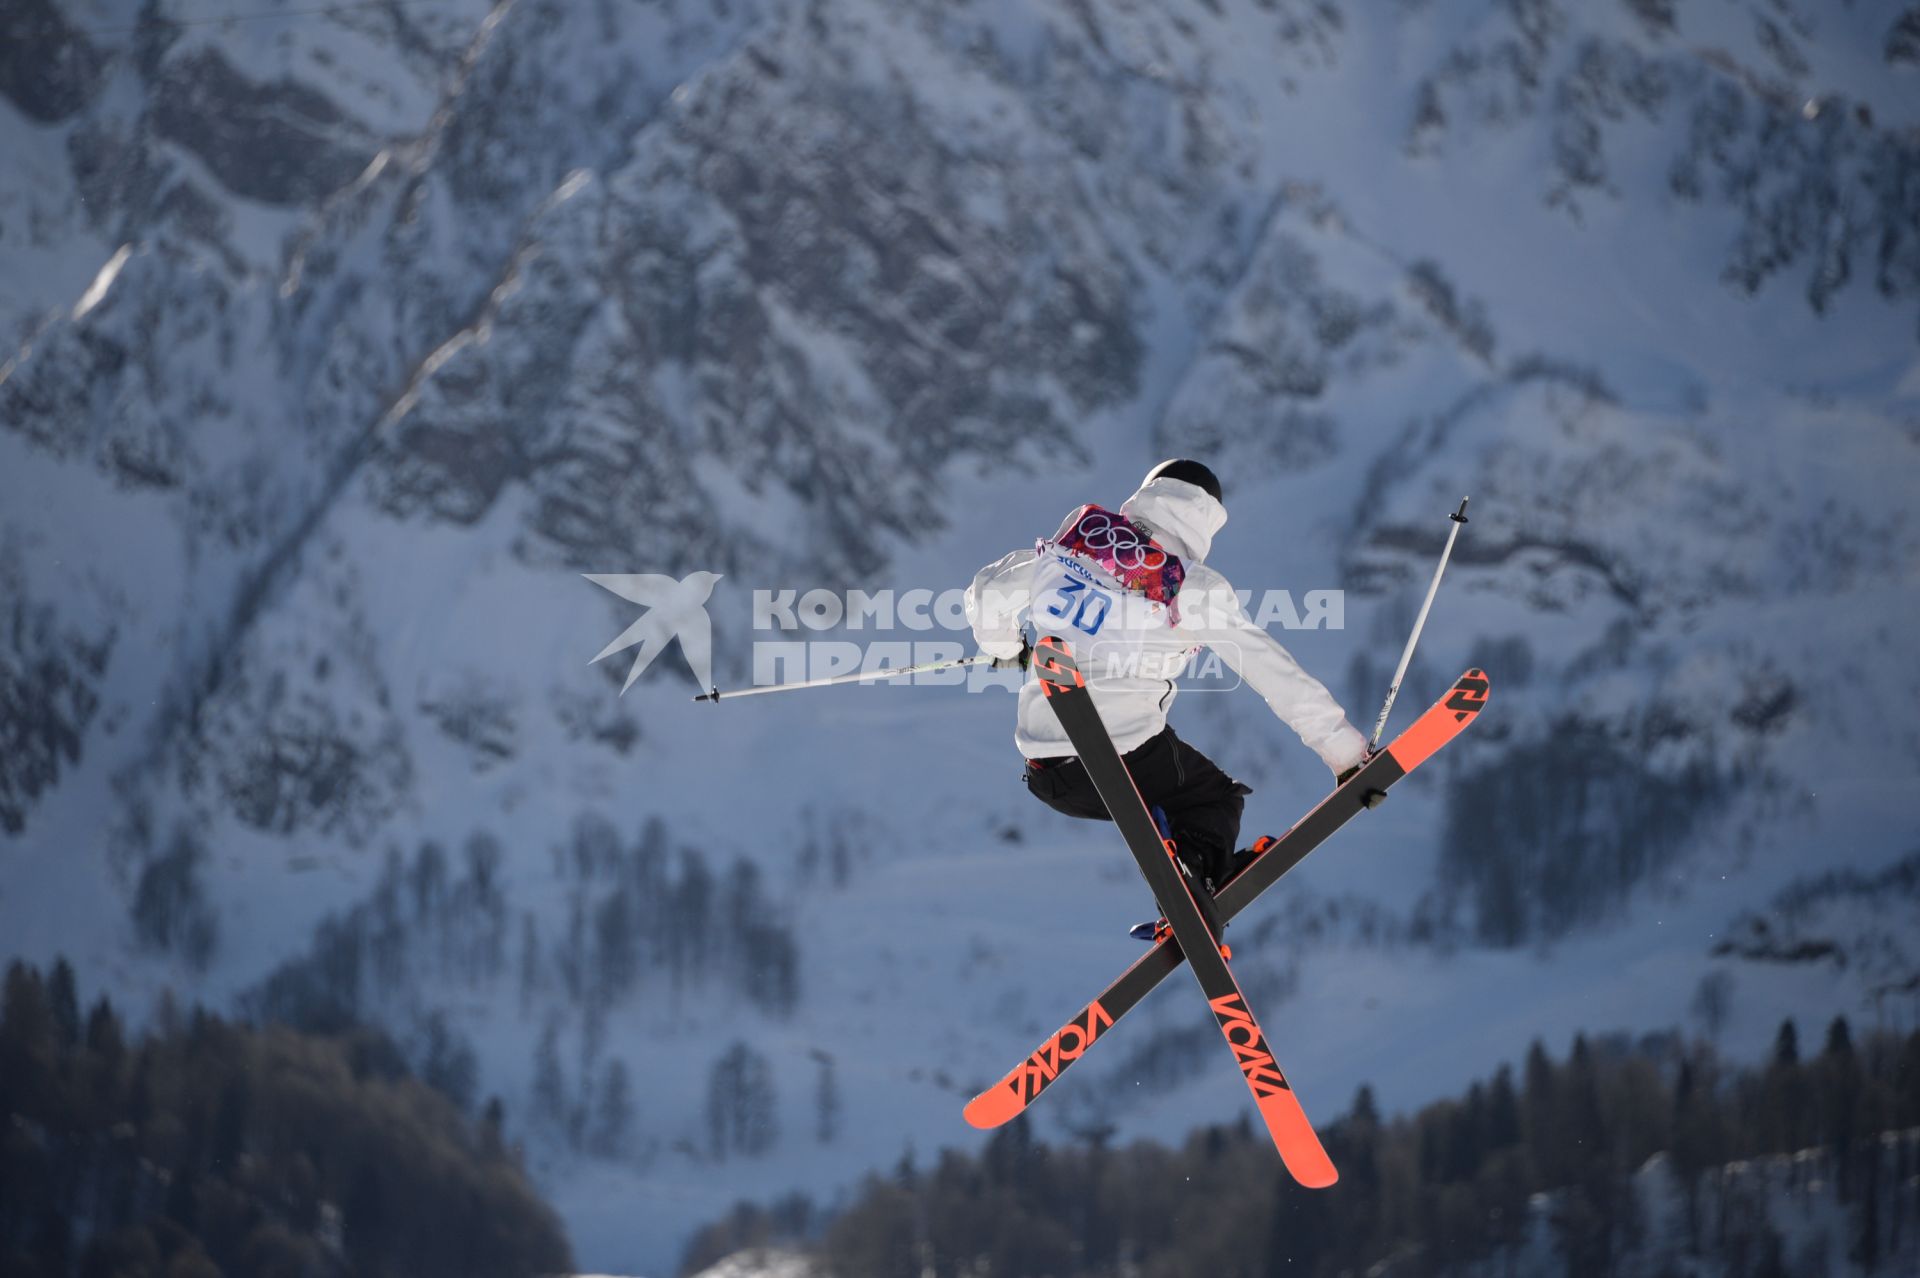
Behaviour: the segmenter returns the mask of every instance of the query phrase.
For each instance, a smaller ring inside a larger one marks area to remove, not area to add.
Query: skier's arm
[[[996,659],[1018,658],[1026,643],[1023,627],[1023,617],[1029,602],[1031,568],[1036,557],[1031,549],[1012,552],[977,572],[964,597],[965,611],[980,651]]]
[[[1183,615],[1181,629],[1214,650],[1337,775],[1367,758],[1366,737],[1348,722],[1343,710],[1325,686],[1305,672],[1288,651],[1252,621],[1224,578],[1208,570],[1205,583],[1189,580],[1181,595]],[[1190,587],[1201,585],[1191,602],[1200,605],[1188,611]]]

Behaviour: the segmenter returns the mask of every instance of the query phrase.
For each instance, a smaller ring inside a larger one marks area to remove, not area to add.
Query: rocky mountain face
[[[502,1095],[598,1264],[652,1260],[673,1245],[675,1212],[610,1235],[608,1200],[699,1170],[770,1186],[891,1161],[905,1140],[961,1140],[949,1096],[1086,997],[1078,972],[1035,976],[1031,950],[923,912],[945,890],[967,920],[1005,910],[994,885],[1031,815],[976,777],[875,781],[899,746],[1003,749],[1004,718],[920,707],[865,722],[684,720],[667,662],[628,698],[590,657],[621,624],[575,573],[712,569],[746,586],[853,586],[912,571],[938,590],[1163,454],[1200,453],[1231,477],[1232,537],[1349,590],[1348,635],[1323,670],[1358,720],[1380,694],[1450,508],[1471,490],[1476,514],[1410,689],[1475,660],[1494,671],[1499,702],[1412,832],[1401,890],[1329,878],[1290,905],[1297,935],[1531,957],[1553,941],[1646,928],[1649,903],[1689,899],[1709,928],[1755,917],[1821,854],[1870,883],[1910,850],[1911,819],[1889,795],[1920,763],[1907,635],[1919,599],[1910,493],[1920,438],[1920,138],[1911,89],[1920,13],[1894,3],[1218,0],[1155,3],[461,2],[201,16],[160,4],[21,2],[0,16],[0,610],[0,919],[22,953],[65,953],[136,994],[168,982],[284,1018],[383,1018],[456,1090]],[[966,980],[973,1031],[934,1030],[923,994],[874,957],[906,929],[922,935],[929,980]],[[1239,772],[1284,785],[1267,724],[1239,705],[1209,727]],[[1702,965],[1774,961],[1751,921],[1687,944]],[[863,915],[905,920],[864,950],[818,929]],[[709,1098],[710,1077],[755,1094],[776,1128]],[[1284,994],[1311,958],[1297,943],[1259,979]],[[838,1125],[821,1117],[863,1086],[877,1109]],[[1793,919],[1853,917],[1810,888]],[[726,935],[710,971],[688,949],[705,927]],[[631,1138],[603,1135],[632,1086]],[[810,765],[824,729],[845,766]],[[1883,992],[1912,971],[1875,963]]]

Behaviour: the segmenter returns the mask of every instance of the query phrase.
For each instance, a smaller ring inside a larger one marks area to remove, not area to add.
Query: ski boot
[[[1216,890],[1216,895],[1248,868],[1257,859],[1277,843],[1278,839],[1272,836],[1263,835],[1258,837],[1250,847],[1237,850],[1232,856],[1225,878]]]
[[[1212,889],[1215,896],[1236,878],[1259,857],[1279,841],[1272,836],[1262,835],[1250,847],[1237,850],[1233,855],[1225,879]],[[1170,930],[1164,918],[1139,923],[1130,928],[1129,935],[1140,941],[1156,944],[1170,935]],[[1162,814],[1155,808],[1156,823],[1163,820]]]

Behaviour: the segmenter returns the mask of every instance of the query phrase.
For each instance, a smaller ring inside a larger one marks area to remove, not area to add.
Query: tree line
[[[319,1032],[407,1011],[390,1000],[429,978],[468,990],[487,991],[513,970],[523,1011],[558,1000],[582,1015],[589,1039],[598,1041],[609,1013],[623,1000],[651,984],[671,997],[717,984],[770,1013],[790,1015],[800,998],[799,950],[778,897],[754,862],[739,858],[718,872],[697,847],[670,848],[664,826],[655,820],[628,842],[603,818],[588,814],[579,818],[567,841],[551,849],[556,876],[568,891],[565,923],[549,941],[531,909],[511,920],[500,842],[482,831],[467,839],[456,861],[436,840],[422,842],[410,858],[390,849],[379,877],[363,900],[320,921],[305,953],[288,960],[242,998],[248,1015]]]
[[[534,1085],[526,1128],[580,1153],[615,1160],[646,1154],[649,1146],[629,1061],[606,1057],[608,1023],[629,1000],[650,996],[671,1001],[717,988],[775,1016],[790,1016],[801,997],[799,951],[780,895],[755,863],[741,858],[719,869],[695,846],[674,846],[657,818],[628,838],[604,817],[585,813],[550,851],[555,879],[565,891],[566,912],[557,929],[530,909],[511,911],[504,849],[492,835],[477,831],[453,855],[436,840],[423,841],[409,857],[392,848],[366,896],[320,920],[305,951],[287,959],[241,997],[240,1009],[248,1018],[326,1035],[369,1022],[392,1026],[417,1074],[466,1109],[477,1087],[477,1053],[427,996],[446,987],[484,994],[515,981],[522,1015],[545,1014],[531,1048]],[[776,1101],[766,1063],[742,1047],[715,1062],[706,1122],[712,1156],[764,1154],[777,1140]]]
[[[497,1101],[477,1123],[466,1120],[452,1102],[411,1074],[395,1044],[363,1028],[318,1035],[227,1020],[201,1009],[183,1013],[165,1000],[149,1029],[134,1037],[105,996],[83,1011],[73,971],[63,959],[45,973],[16,961],[8,968],[0,996],[0,1272],[25,1278],[216,1278],[225,1272],[266,1278],[353,1275],[463,1278],[561,1272],[571,1263],[558,1219],[528,1184],[517,1155],[502,1142]]]
[[[671,847],[664,824],[655,818],[629,842],[603,817],[583,813],[566,843],[553,848],[555,876],[569,888],[568,923],[551,948],[540,947],[538,924],[530,914],[523,917],[520,971],[523,1005],[554,985],[591,1020],[602,1019],[613,1005],[650,981],[663,983],[670,997],[717,983],[767,1012],[790,1015],[800,996],[799,951],[777,895],[755,863],[740,857],[718,870],[696,846]]]
[[[1201,1130],[1176,1149],[1149,1142],[1113,1148],[1098,1130],[1070,1144],[1039,1142],[1024,1118],[995,1133],[977,1155],[946,1151],[928,1168],[906,1159],[889,1175],[873,1175],[833,1213],[796,1198],[766,1207],[745,1203],[695,1236],[685,1259],[688,1273],[742,1248],[789,1244],[809,1252],[834,1278],[879,1278],[908,1272],[936,1278],[1084,1278],[1128,1272],[1141,1278],[1508,1274],[1537,1233],[1542,1200],[1555,1271],[1582,1278],[1640,1271],[1651,1253],[1634,1173],[1664,1151],[1684,1218],[1680,1253],[1697,1261],[1672,1272],[1767,1278],[1828,1273],[1821,1258],[1799,1264],[1739,1160],[1813,1150],[1792,1163],[1794,1177],[1829,1180],[1845,1210],[1845,1239],[1834,1239],[1859,1273],[1899,1273],[1920,1254],[1920,1219],[1920,1034],[1875,1033],[1858,1042],[1842,1017],[1831,1022],[1817,1051],[1803,1054],[1795,1024],[1786,1021],[1764,1066],[1733,1068],[1708,1045],[1665,1034],[1642,1039],[1577,1037],[1563,1060],[1536,1041],[1518,1071],[1509,1067],[1409,1116],[1383,1119],[1367,1086],[1321,1135],[1342,1176],[1333,1191],[1303,1191],[1285,1175],[1264,1132],[1244,1122]]]
[[[1736,783],[1697,759],[1667,771],[1647,767],[1642,749],[1623,748],[1604,723],[1568,716],[1554,723],[1542,739],[1499,759],[1458,776],[1450,785],[1443,828],[1439,882],[1447,912],[1466,906],[1474,938],[1483,944],[1505,949],[1558,938],[1616,913],[1651,873],[1681,853],[1698,822],[1724,804]],[[1657,744],[1656,725],[1644,728]]]

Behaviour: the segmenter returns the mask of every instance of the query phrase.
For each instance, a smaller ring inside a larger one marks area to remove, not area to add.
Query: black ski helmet
[[[1169,459],[1157,465],[1148,472],[1143,483],[1162,478],[1169,478],[1193,484],[1201,488],[1217,501],[1222,501],[1222,490],[1218,479],[1210,468],[1197,461],[1189,459]]]

